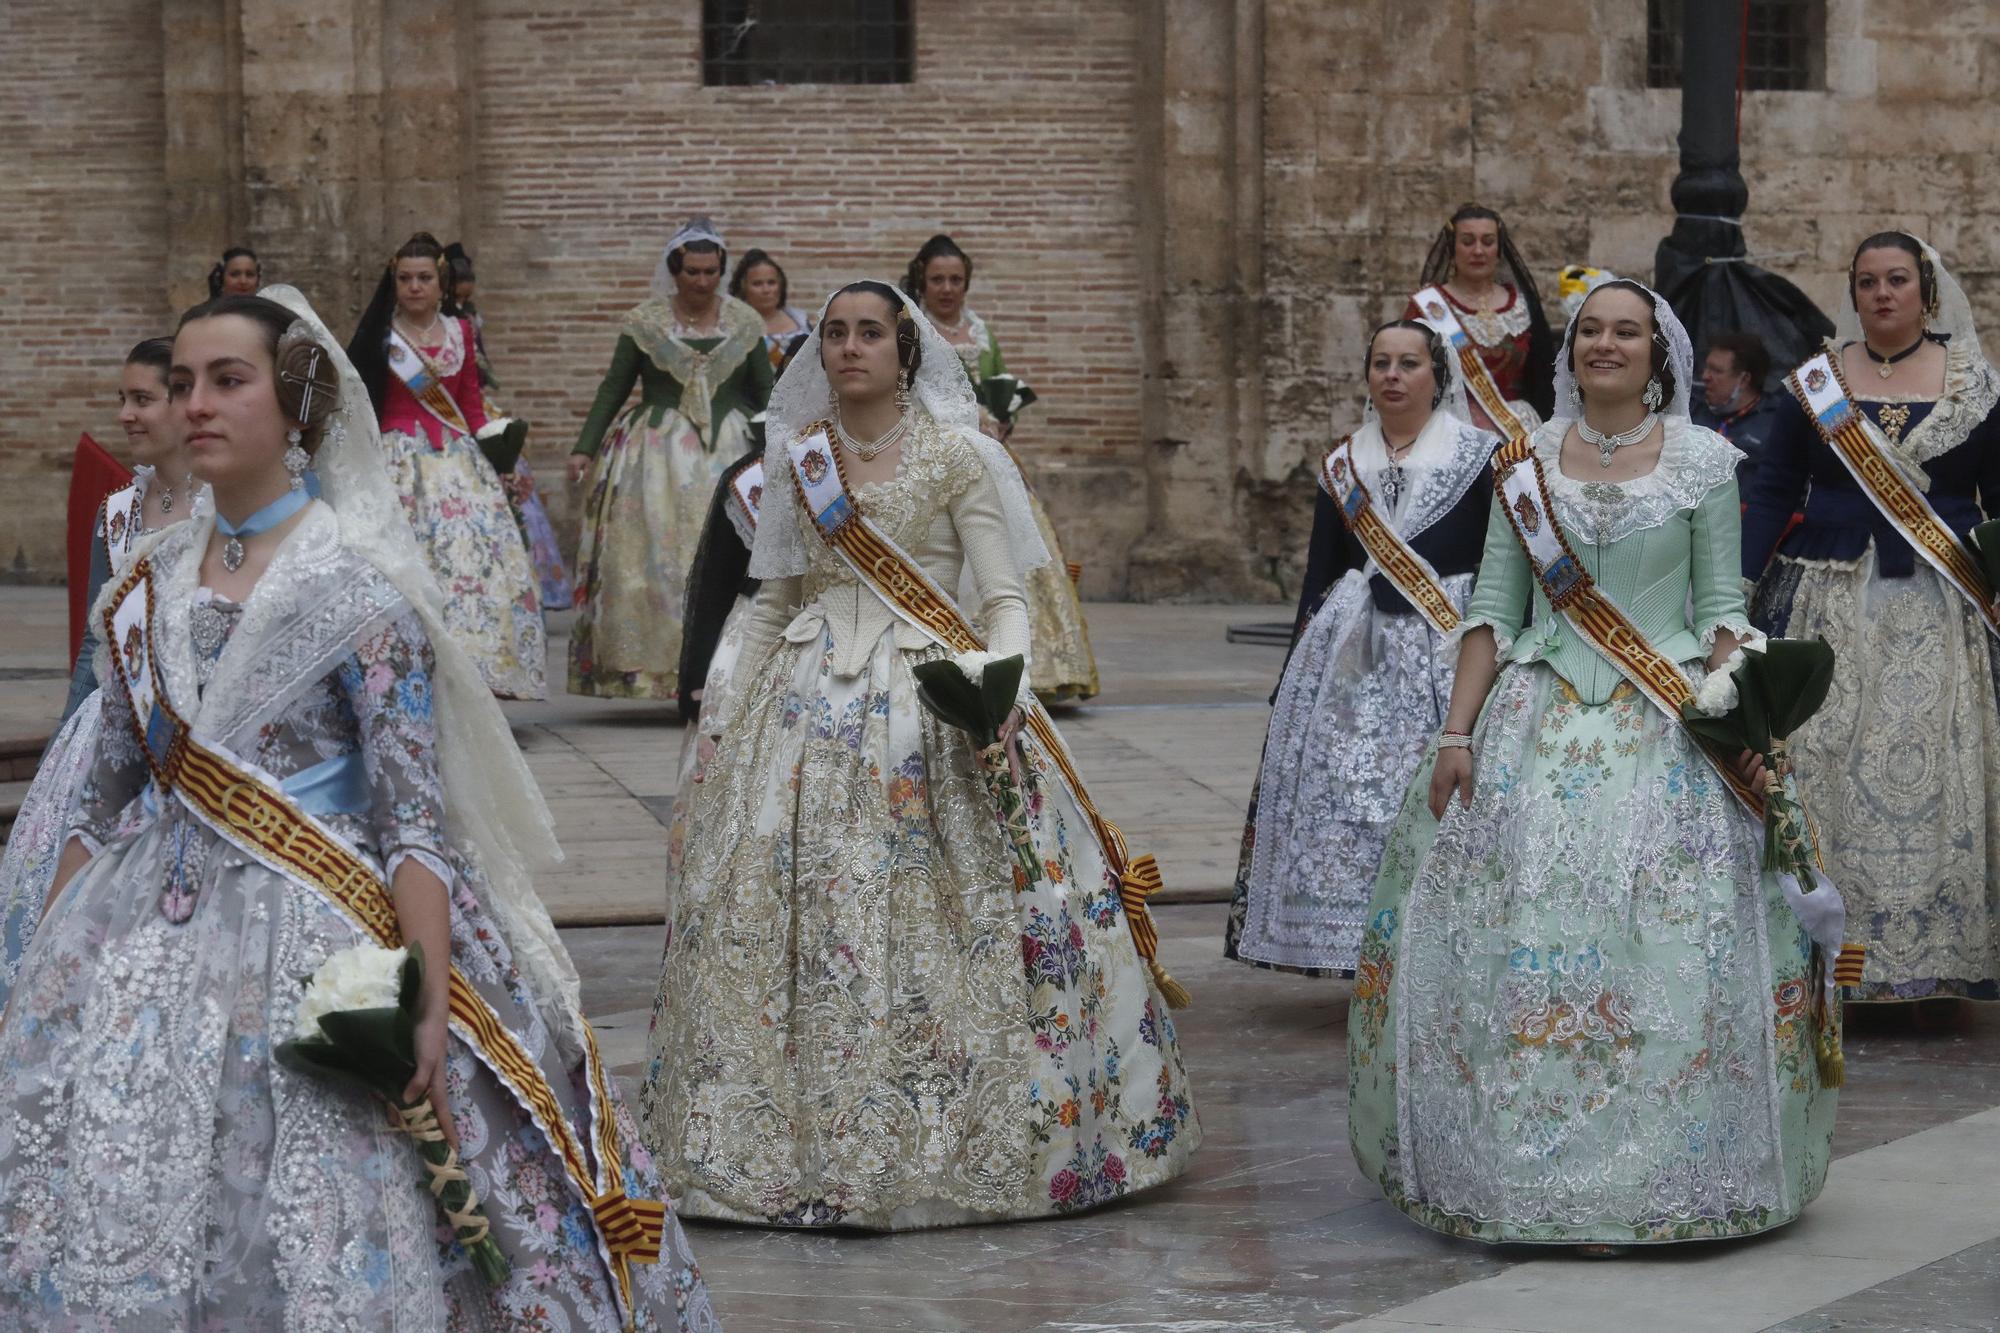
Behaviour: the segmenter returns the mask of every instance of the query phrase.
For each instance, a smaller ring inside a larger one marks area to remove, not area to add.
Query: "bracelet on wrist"
[[[1472,739],[1471,734],[1449,730],[1441,730],[1438,735],[1437,744],[1440,750],[1448,748],[1461,748],[1469,750],[1472,746]]]

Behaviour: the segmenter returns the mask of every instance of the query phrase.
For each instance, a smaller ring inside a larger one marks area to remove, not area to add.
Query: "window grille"
[[[710,86],[801,84],[868,84],[909,83],[912,79],[913,25],[911,0],[703,0],[703,83]]]
[[[1825,0],[1750,0],[1744,8],[1744,90],[1803,90],[1824,88]],[[1676,88],[1681,86],[1683,0],[1647,0],[1647,87]]]

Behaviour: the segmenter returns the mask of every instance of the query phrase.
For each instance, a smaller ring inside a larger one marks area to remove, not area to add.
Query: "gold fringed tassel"
[[[1192,1000],[1188,992],[1168,974],[1157,960],[1158,936],[1145,901],[1164,886],[1155,858],[1150,855],[1143,855],[1130,861],[1120,872],[1119,892],[1137,952],[1146,963],[1163,998],[1171,1009],[1183,1009],[1191,1006]],[[1121,834],[1114,844],[1117,852],[1124,852]]]
[[[1191,1006],[1192,997],[1164,968],[1157,960],[1148,959],[1148,965],[1155,982],[1168,1006],[1173,1009],[1185,1009]]]
[[[1833,1026],[1822,1026],[1819,1030],[1816,1053],[1816,1061],[1821,1087],[1837,1090],[1845,1084],[1845,1066],[1839,1031]]]
[[[1821,948],[1814,946],[1808,980],[1814,997],[1812,1011],[1815,1029],[1814,1054],[1820,1084],[1823,1088],[1838,1089],[1845,1084],[1845,1067],[1837,1005],[1837,1000],[1830,1000],[1826,983],[1829,961]]]

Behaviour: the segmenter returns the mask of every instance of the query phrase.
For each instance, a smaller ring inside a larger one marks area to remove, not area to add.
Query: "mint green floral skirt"
[[[1666,1242],[1750,1234],[1792,1221],[1824,1184],[1836,1104],[1815,1066],[1810,944],[1773,880],[1758,871],[1761,833],[1678,726],[1625,684],[1605,704],[1588,705],[1544,663],[1504,670],[1475,731],[1475,798],[1434,821],[1427,806],[1434,752],[1411,783],[1373,891],[1350,1011],[1349,1129],[1356,1162],[1396,1206],[1432,1229],[1483,1240],[1565,1243]]]

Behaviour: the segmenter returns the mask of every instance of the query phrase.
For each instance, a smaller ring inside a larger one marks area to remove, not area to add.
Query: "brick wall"
[[[164,285],[162,77],[159,4],[145,0],[95,0],[87,6],[53,0],[8,0],[0,6],[0,278],[0,569],[60,578],[68,459],[80,429],[121,453],[124,439],[115,422],[117,378],[124,354],[138,339],[166,331],[169,312]]]
[[[896,280],[916,248],[936,230],[950,232],[976,263],[971,305],[993,324],[1012,367],[1042,394],[1016,438],[1095,594],[1119,591],[1122,557],[1144,519],[1136,496],[1140,374],[1134,121],[1137,0],[1026,0],[1010,4],[918,3],[915,83],[897,86],[702,87],[697,0],[619,0],[569,5],[543,0],[484,0],[478,5],[475,244],[488,342],[509,408],[534,422],[533,452],[560,522],[575,521],[555,467],[574,442],[626,309],[643,296],[663,244],[689,212],[709,213],[736,254],[760,245],[787,267],[793,303],[814,311],[832,285],[861,275]]]

